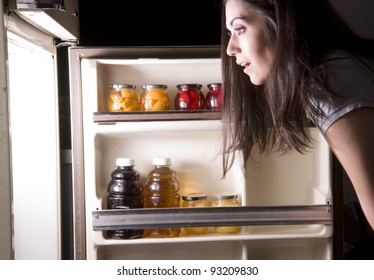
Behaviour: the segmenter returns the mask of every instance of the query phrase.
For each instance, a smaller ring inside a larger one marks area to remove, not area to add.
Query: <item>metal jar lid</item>
[[[216,193],[212,195],[212,198],[216,200],[234,199],[237,199],[238,195],[237,193],[233,192],[218,192],[220,193]]]
[[[142,87],[144,89],[148,89],[157,88],[166,89],[167,87],[167,85],[163,84],[143,84]]]
[[[207,84],[207,86],[208,88],[213,87],[221,87],[222,84],[220,83],[209,83],[211,84]]]
[[[130,88],[135,89],[136,87],[136,85],[128,84],[112,84],[110,87],[114,89]]]
[[[203,86],[200,84],[179,84],[176,86],[179,90],[179,88],[200,88]]]
[[[195,201],[207,199],[207,194],[205,193],[195,192],[191,192],[193,193],[188,193],[184,195],[182,195],[182,200],[187,201]]]

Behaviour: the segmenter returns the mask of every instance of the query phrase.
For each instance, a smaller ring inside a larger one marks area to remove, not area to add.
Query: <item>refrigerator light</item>
[[[77,37],[72,34],[45,12],[43,11],[19,11],[18,13],[22,16],[33,25],[41,30],[44,30],[58,38],[63,39],[61,40],[73,41],[77,40]]]

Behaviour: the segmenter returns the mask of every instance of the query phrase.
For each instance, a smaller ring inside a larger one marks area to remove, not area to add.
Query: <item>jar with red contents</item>
[[[202,85],[200,84],[198,84],[199,93],[200,103],[200,107],[201,109],[205,109],[205,98],[204,94],[201,89],[202,87]]]
[[[212,84],[208,84],[207,86],[209,90],[206,96],[205,103],[205,108],[211,110],[217,110],[222,109],[222,92],[221,83],[210,83]]]
[[[175,97],[175,109],[178,110],[199,110],[204,108],[203,105],[203,100],[201,94],[202,94],[201,89],[202,85],[198,84],[178,84],[177,87],[178,91]]]

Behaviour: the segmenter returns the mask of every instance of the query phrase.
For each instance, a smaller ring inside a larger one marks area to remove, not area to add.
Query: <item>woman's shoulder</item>
[[[321,66],[324,79],[329,89],[333,91],[356,91],[356,88],[364,86],[366,88],[373,89],[374,81],[374,58],[357,52],[353,52],[345,50],[333,50],[325,55],[320,66]]]
[[[322,57],[320,65],[325,71],[330,70],[341,72],[341,71],[348,72],[352,72],[363,71],[368,73],[366,74],[374,74],[374,55],[366,53],[362,53],[357,51],[351,51],[339,49],[335,49],[328,52]]]
[[[374,59],[369,56],[363,55],[359,53],[351,52],[344,50],[333,50],[325,55],[324,59],[321,64],[321,72],[329,98],[319,101],[320,105],[327,117],[319,125],[324,132],[336,119],[357,108],[364,107],[374,107]]]

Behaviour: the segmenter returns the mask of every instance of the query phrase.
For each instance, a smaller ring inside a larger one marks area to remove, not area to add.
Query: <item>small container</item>
[[[202,103],[202,99],[200,94],[202,85],[200,84],[178,84],[177,87],[178,91],[175,97],[175,110],[199,110],[204,108]]]
[[[182,196],[182,201],[181,206],[186,208],[191,207],[209,207],[209,205],[207,199],[207,194],[205,193],[198,193],[194,192],[192,193],[188,193]],[[193,235],[194,234],[204,234],[208,231],[208,227],[186,227],[188,228],[184,228],[185,233]]]
[[[199,97],[200,107],[201,109],[205,109],[205,98],[204,94],[201,89],[202,87],[202,85],[200,84],[198,85],[199,93]]]
[[[159,84],[143,84],[142,86],[142,90],[143,90],[140,96],[140,107],[141,111],[160,111],[169,110],[170,108],[170,101],[169,96],[167,90],[167,85]]]
[[[179,183],[176,177],[176,172],[171,167],[171,159],[168,157],[155,157],[153,160],[153,169],[148,173],[148,177],[144,187],[144,208],[176,208],[180,207],[180,196],[179,192],[180,188]],[[164,237],[174,237],[178,236],[181,230],[180,228],[162,228],[158,229],[145,229],[144,234],[145,237],[161,238]]]
[[[107,108],[109,112],[118,112],[139,111],[140,107],[138,96],[135,91],[136,87],[135,85],[127,84],[111,84],[110,89],[107,100]]]
[[[206,96],[205,101],[205,108],[209,110],[218,110],[222,109],[222,90],[221,83],[210,83],[212,84],[208,84],[207,86],[209,90]]]
[[[239,202],[237,200],[238,196],[237,193],[231,192],[220,192],[222,193],[217,193],[212,195],[212,201],[211,206],[214,207],[223,207],[236,206],[240,206]],[[233,234],[240,233],[241,229],[241,226],[218,226],[220,227],[215,227],[215,229],[216,233],[225,234]]]

